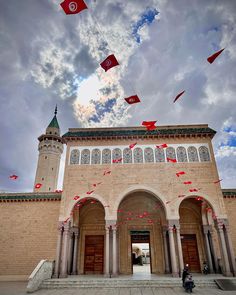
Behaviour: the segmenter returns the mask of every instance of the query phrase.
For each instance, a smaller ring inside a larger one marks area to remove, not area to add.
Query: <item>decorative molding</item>
[[[61,201],[61,193],[19,193],[3,193],[5,194],[0,194],[0,202],[29,202],[34,201],[32,202],[45,201]]]

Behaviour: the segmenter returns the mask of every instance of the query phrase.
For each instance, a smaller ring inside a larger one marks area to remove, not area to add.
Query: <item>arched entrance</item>
[[[75,206],[74,214],[73,218],[74,222],[74,226],[79,228],[79,234],[78,253],[77,264],[78,274],[104,274],[104,265],[105,261],[104,257],[105,247],[105,213],[103,205],[100,202],[93,198],[87,198],[78,202]]]
[[[219,248],[219,244],[217,242],[217,235],[216,231],[214,227],[214,212],[212,208],[208,202],[201,197],[196,196],[189,198],[185,199],[181,204],[179,208],[180,222],[180,234],[183,254],[183,258],[184,264],[189,264],[189,268],[191,272],[202,272],[203,264],[205,262],[207,262],[211,272],[218,272],[217,266],[218,264],[215,251]]]
[[[147,272],[154,273],[165,273],[165,259],[169,259],[165,257],[163,233],[163,227],[166,223],[165,212],[162,203],[153,195],[144,191],[137,191],[127,195],[121,202],[118,209],[118,218],[117,218],[119,258],[119,272],[122,274],[133,274],[137,269],[136,265],[140,265],[139,271],[142,271],[142,266],[146,268]]]

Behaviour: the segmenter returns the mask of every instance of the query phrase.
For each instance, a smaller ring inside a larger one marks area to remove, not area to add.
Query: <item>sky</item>
[[[76,15],[66,15],[57,0],[42,0],[38,1],[26,0],[0,0],[0,103],[0,192],[30,192],[33,188],[38,156],[38,138],[45,130],[52,118],[56,103],[58,107],[57,118],[63,135],[69,128],[87,127],[140,126],[142,121],[157,120],[157,125],[194,124],[206,124],[218,132],[213,140],[214,150],[222,188],[236,188],[236,78],[236,0],[144,0],[84,0],[89,8]],[[105,72],[99,64],[110,54],[114,54],[120,65]],[[141,103],[128,106],[124,98],[135,94],[139,96]],[[207,62],[207,57],[224,47],[225,49],[212,65]],[[65,152],[62,157],[58,189],[62,188]],[[184,95],[173,105],[174,97],[185,89]],[[20,175],[16,182],[8,178],[13,174]]]

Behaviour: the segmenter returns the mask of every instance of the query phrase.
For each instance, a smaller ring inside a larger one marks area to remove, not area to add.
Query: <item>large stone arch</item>
[[[144,192],[148,193],[156,198],[162,205],[165,212],[165,214],[167,219],[169,215],[170,217],[170,212],[169,208],[165,205],[166,201],[166,199],[160,192],[153,188],[142,185],[134,185],[127,188],[120,193],[114,202],[113,209],[113,214],[115,214],[114,219],[117,219],[117,211],[123,199],[129,195],[136,192]]]
[[[73,211],[74,207],[78,202],[82,200],[91,198],[96,200],[100,202],[104,208],[105,210],[105,219],[107,219],[109,214],[108,209],[108,207],[106,207],[106,203],[107,203],[104,198],[101,195],[94,193],[89,196],[86,194],[82,194],[78,200],[75,200],[72,198],[69,203],[65,214],[64,216],[60,216],[60,217],[59,221],[63,221],[70,216],[71,212]]]

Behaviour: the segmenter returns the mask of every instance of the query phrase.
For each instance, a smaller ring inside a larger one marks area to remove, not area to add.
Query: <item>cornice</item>
[[[42,201],[60,201],[61,199],[61,193],[48,193],[44,192],[46,193],[1,193],[0,196],[0,202],[23,202],[27,201],[31,202],[31,201],[35,202]]]
[[[72,128],[66,133],[62,137],[66,142],[76,140],[86,140],[109,139],[126,139],[149,138],[165,138],[188,137],[208,137],[213,138],[216,133],[213,129],[209,128],[208,125],[180,125],[178,126],[161,126],[156,129],[151,131],[147,131],[145,127],[132,127],[110,128]]]

